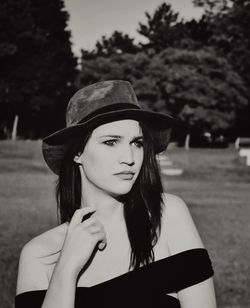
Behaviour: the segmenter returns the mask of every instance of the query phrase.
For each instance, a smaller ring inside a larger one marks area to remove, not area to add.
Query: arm
[[[76,277],[73,276],[72,271],[68,271],[58,262],[54,269],[50,284],[49,283],[45,268],[41,261],[41,257],[38,257],[41,248],[38,242],[34,239],[24,246],[21,253],[19,263],[18,277],[17,282],[17,289],[16,291],[17,295],[23,293],[31,291],[44,290],[48,290],[45,297],[42,307],[56,307],[69,308],[74,307],[75,288],[76,282]]]
[[[48,290],[44,301],[42,307],[56,307],[69,308],[74,307],[75,288],[76,282],[76,278],[69,269],[69,271],[64,267],[62,263],[58,262],[54,269],[50,284],[49,283],[47,275],[44,266],[41,262],[41,258],[37,256],[41,250],[39,243],[35,239],[26,244],[23,249],[20,256],[18,276],[17,283],[17,295],[26,292],[30,291],[43,290]]]
[[[189,211],[187,206],[183,200],[178,197],[173,195],[165,194],[164,199],[165,206],[163,214],[163,228],[167,235],[167,240],[171,255],[187,250],[197,248],[203,248],[204,246]],[[216,301],[213,283],[213,279],[210,278],[202,282],[189,287],[178,292],[178,297],[182,308],[216,308]]]
[[[47,289],[48,285],[48,279],[45,271],[39,259],[38,255],[41,248],[36,238],[26,244],[23,248],[20,255],[18,273],[16,295],[32,290],[43,290]]]
[[[73,308],[75,301],[75,292],[77,277],[77,272],[71,270],[64,266],[63,262],[59,261],[55,267],[45,298],[43,303],[42,308],[58,307],[63,308]]]
[[[40,256],[44,256],[44,243],[40,241],[32,241],[25,246],[21,254],[19,265],[19,269],[17,287],[17,294],[29,291],[38,290],[47,290],[44,300],[41,307],[46,308],[58,307],[63,308],[73,308],[75,301],[75,290],[78,276],[81,270],[88,261],[97,246],[101,251],[106,246],[106,239],[103,227],[95,218],[91,217],[83,221],[82,218],[87,214],[93,212],[93,208],[87,207],[75,212],[68,227],[61,252],[53,271],[51,278],[47,278],[45,267]],[[27,303],[30,307],[33,303]]]

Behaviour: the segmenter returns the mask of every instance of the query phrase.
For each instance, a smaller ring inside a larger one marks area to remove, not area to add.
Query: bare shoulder
[[[164,211],[179,211],[183,212],[182,211],[187,209],[187,205],[184,200],[179,197],[179,196],[167,193],[164,193],[163,195]]]
[[[60,249],[66,233],[67,229],[67,225],[65,224],[61,224],[37,236],[27,243],[23,248],[24,252],[26,250],[29,252],[35,248],[38,250],[34,253],[38,256],[40,256],[44,254],[51,253],[58,248]]]
[[[17,294],[33,290],[37,290],[46,289],[49,283],[46,270],[46,264],[50,263],[49,256],[55,256],[61,249],[66,232],[67,227],[65,223],[56,227],[45,232],[29,241],[22,249],[20,256],[19,263],[18,275],[17,284]]]
[[[166,232],[168,244],[171,254],[175,254],[185,250],[196,248],[202,248],[204,247],[198,231],[196,227],[187,205],[181,198],[175,195],[164,193],[163,198],[163,204],[164,202],[162,217],[162,232]]]
[[[163,218],[163,223],[165,223],[169,225],[179,225],[181,221],[185,220],[188,224],[188,221],[191,217],[191,215],[188,207],[184,200],[177,196],[172,194],[164,193],[163,196],[163,210],[162,214]]]

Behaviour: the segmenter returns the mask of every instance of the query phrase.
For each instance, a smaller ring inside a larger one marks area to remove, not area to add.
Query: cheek
[[[142,168],[141,167],[143,163],[144,158],[144,154],[143,150],[141,151],[139,151],[136,156],[136,160],[137,162],[138,168]]]
[[[83,166],[87,176],[88,175],[89,175],[100,178],[104,177],[108,172],[109,171],[111,171],[111,166],[112,164],[110,155],[108,155],[104,152],[103,151],[99,151],[97,152],[92,152],[91,155],[86,155],[86,156],[83,162]]]

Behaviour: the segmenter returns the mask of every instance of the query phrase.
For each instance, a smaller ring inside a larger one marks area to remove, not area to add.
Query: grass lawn
[[[192,149],[188,151],[178,148],[170,147],[168,154],[176,167],[183,168],[184,172],[182,176],[163,176],[163,182],[166,191],[178,195],[184,199],[188,205],[211,257],[215,272],[215,282],[217,298],[219,308],[245,308],[250,307],[250,213],[250,168],[246,168],[238,161],[237,153],[233,148],[222,150]],[[57,224],[56,209],[54,198],[54,186],[56,178],[46,167],[41,154],[41,142],[37,141],[33,142],[20,141],[16,142],[9,142],[1,141],[0,146],[0,266],[1,271],[0,280],[0,308],[13,308],[18,260],[21,247],[34,236]]]

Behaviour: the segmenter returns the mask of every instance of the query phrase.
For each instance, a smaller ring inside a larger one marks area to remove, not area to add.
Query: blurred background
[[[56,178],[47,168],[41,155],[41,138],[65,126],[65,109],[70,98],[77,89],[100,80],[121,79],[131,81],[140,102],[147,109],[170,113],[177,119],[172,132],[169,149],[158,158],[165,190],[178,195],[186,201],[189,207],[213,262],[215,271],[215,280],[218,308],[245,308],[250,306],[250,203],[250,40],[250,0],[208,0],[162,1],[142,0],[134,1],[112,0],[66,0],[1,0],[0,5],[0,225],[0,308],[13,307],[18,261],[21,247],[33,237],[57,224],[54,188]]]

